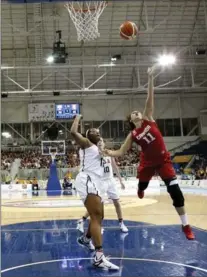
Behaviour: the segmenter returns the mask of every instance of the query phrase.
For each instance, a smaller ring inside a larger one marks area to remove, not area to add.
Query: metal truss
[[[43,22],[46,20],[51,19],[55,20],[59,18],[54,15],[48,16],[42,14],[41,3],[33,4],[34,18],[34,26],[28,31],[28,26],[23,30],[18,29],[12,24],[6,22],[4,23],[9,25],[17,32],[26,37],[33,34],[35,37],[35,49],[36,65],[20,66],[22,65],[12,66],[2,66],[3,76],[13,83],[18,86],[20,90],[12,91],[1,91],[13,96],[17,95],[25,97],[51,97],[54,90],[55,89],[43,90],[38,89],[41,84],[55,73],[61,76],[75,86],[75,89],[71,89],[57,90],[61,93],[61,97],[70,95],[72,97],[87,97],[90,95],[106,95],[106,88],[96,89],[92,89],[92,87],[108,74],[111,68],[126,68],[133,67],[132,82],[131,87],[124,88],[108,87],[107,90],[113,90],[115,95],[131,94],[135,95],[146,91],[147,84],[141,84],[141,79],[140,75],[142,66],[146,67],[153,65],[149,62],[143,61],[139,61],[140,57],[143,56],[140,52],[139,39],[137,39],[137,45],[128,47],[136,47],[136,55],[132,57],[136,60],[134,63],[125,62],[120,64],[116,63],[103,63],[85,64],[83,59],[83,64],[70,64],[61,65],[57,64],[51,65],[41,65],[43,47],[42,43],[43,35]],[[158,85],[154,90],[159,93],[184,92],[194,93],[192,92],[207,92],[207,87],[202,86],[207,82],[207,79],[202,80],[195,84],[195,80],[194,67],[207,66],[207,61],[200,62],[190,59],[190,62],[180,61],[176,64],[179,66],[189,67],[191,76],[191,86],[169,86],[169,85],[178,81],[183,76],[178,76],[177,78]],[[172,1],[168,1],[168,15],[163,18],[158,24],[154,24],[154,18],[151,26],[149,26],[148,2],[143,0],[142,0],[140,8],[139,19],[138,25],[143,25],[145,30],[141,33],[151,34],[162,25],[165,25],[168,19],[173,17],[179,10],[185,11],[186,1],[183,4],[178,2],[175,9],[171,10]],[[103,68],[103,73],[88,86],[87,87],[84,73],[84,69],[89,69],[91,68],[98,69]],[[23,86],[8,74],[12,70],[27,70],[27,87]],[[36,84],[31,87],[32,71],[36,69],[51,71],[47,76],[43,78]],[[75,82],[66,75],[61,73],[61,69],[80,69],[80,85]],[[198,21],[197,16],[200,5],[202,5],[204,11],[205,25],[207,31],[207,13],[206,0],[200,0],[194,20],[194,22]],[[194,31],[195,23],[194,25],[191,39],[188,46],[179,48],[176,54],[177,55],[190,49]],[[88,47],[84,45],[84,48],[97,47],[93,46]],[[204,44],[206,41],[206,37],[204,37]],[[109,46],[113,48],[118,46]],[[82,56],[84,59],[84,55],[82,51]]]
[[[66,94],[72,96],[86,96],[92,94],[100,95],[101,93],[105,94],[108,90],[112,90],[116,94],[138,94],[141,92],[145,92],[147,87],[147,83],[141,86],[140,77],[140,66],[150,66],[150,62],[135,62],[135,63],[117,64],[113,63],[107,64],[96,64],[74,65],[69,64],[63,65],[56,64],[52,65],[14,66],[2,66],[3,76],[9,80],[20,88],[20,90],[14,91],[1,91],[13,95],[23,95],[30,94],[30,96],[42,96],[42,94],[47,95],[53,93],[54,89],[44,90],[38,90],[37,88],[55,73],[61,76],[68,81],[74,85],[77,89],[68,89],[58,90],[62,95]],[[133,74],[136,78],[137,82],[137,86],[132,85],[132,87],[120,88],[115,87],[96,89],[92,89],[92,87],[108,74],[108,70],[113,67],[130,67],[134,68]],[[191,86],[168,86],[172,83],[175,83],[183,77],[179,76],[175,79],[159,85],[155,87],[155,91],[163,93],[164,92],[207,92],[207,87],[201,86],[207,82],[206,78],[205,80],[198,84],[195,84],[193,67],[201,65],[207,65],[207,63],[203,62],[198,63],[192,62],[181,62],[177,65],[189,66],[191,74]],[[104,72],[88,86],[86,87],[85,83],[84,68],[103,68]],[[26,88],[9,76],[8,74],[10,70],[27,70],[27,74],[28,82],[27,80],[28,87]],[[81,86],[66,76],[65,74],[61,73],[61,69],[65,69],[66,68],[80,68],[81,70],[82,82]],[[39,82],[32,87],[31,86],[31,71],[34,69],[47,69],[51,72]],[[157,78],[161,74],[163,70],[162,70],[154,77]]]
[[[73,64],[66,64],[62,65],[58,64],[50,65],[43,65],[19,66],[4,66],[2,65],[1,69],[2,71],[9,70],[15,70],[20,69],[24,70],[26,69],[30,70],[35,69],[50,69],[57,68],[61,70],[61,69],[70,68],[103,68],[122,67],[133,67],[148,66],[152,66],[152,63],[148,62],[138,61],[140,62],[132,63],[119,63],[121,64],[110,62],[112,63],[90,64],[81,64],[77,65]],[[205,62],[179,62],[175,65],[180,66],[187,66],[191,67],[194,66],[198,66],[207,65],[207,61],[203,61]]]

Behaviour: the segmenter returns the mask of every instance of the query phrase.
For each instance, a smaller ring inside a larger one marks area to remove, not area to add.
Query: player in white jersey
[[[102,156],[98,147],[97,146],[98,141],[99,143],[100,137],[99,130],[95,129],[89,129],[86,133],[86,137],[83,137],[78,131],[78,126],[82,115],[77,115],[72,125],[71,130],[71,134],[76,142],[80,147],[80,171],[76,178],[75,186],[77,191],[83,202],[90,216],[90,220],[88,229],[86,234],[78,238],[78,243],[82,246],[84,246],[93,251],[95,250],[93,265],[96,267],[105,269],[110,270],[119,270],[119,267],[115,265],[105,258],[102,247],[102,242],[101,227],[104,214],[103,207],[103,198],[105,193],[104,188],[101,183],[103,173]]]
[[[120,182],[122,190],[123,189],[125,189],[125,186],[120,175],[119,170],[117,166],[114,158],[108,157],[103,157],[102,160],[103,167],[103,171],[102,184],[105,190],[108,197],[108,198],[112,200],[115,207],[120,226],[120,230],[123,232],[127,233],[128,229],[125,225],[123,221],[122,211],[119,199],[119,194],[117,188],[116,182],[114,177],[113,174],[115,172]],[[89,215],[87,211],[86,214],[79,220],[77,224],[77,228],[80,232],[84,233],[84,224],[85,220],[89,217]],[[104,142],[102,138],[101,137],[99,143],[98,141],[98,146],[101,151],[103,150],[105,146]],[[103,228],[102,231],[103,233]]]

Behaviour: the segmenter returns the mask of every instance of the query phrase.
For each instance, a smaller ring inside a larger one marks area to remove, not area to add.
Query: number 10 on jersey
[[[103,157],[102,159],[101,157],[101,165],[104,169],[104,173],[109,173],[110,171],[109,166],[105,166],[106,162]]]

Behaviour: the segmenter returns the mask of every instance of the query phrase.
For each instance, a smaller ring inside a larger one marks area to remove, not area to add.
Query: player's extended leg
[[[192,240],[195,238],[195,237],[190,226],[188,222],[187,215],[186,213],[184,204],[185,200],[182,192],[179,186],[177,178],[173,167],[171,163],[172,162],[166,162],[157,170],[160,176],[163,180],[164,181],[166,186],[167,186],[167,190],[170,195],[172,200],[173,200],[173,205],[175,208],[177,212],[180,217],[182,224],[182,229],[185,234],[187,239]]]
[[[128,229],[125,225],[123,220],[122,211],[119,199],[114,199],[112,200],[115,208],[116,209],[117,217],[119,221],[120,226],[120,230],[125,233],[129,232],[128,231]]]
[[[89,250],[95,250],[91,243],[90,245],[91,238],[92,238],[94,245],[99,247],[102,248],[102,241],[101,230],[99,230],[101,225],[103,213],[103,209],[100,197],[92,194],[88,195],[85,202],[85,206],[87,210],[91,217],[86,235],[81,236],[78,240],[79,244],[86,246]]]
[[[103,253],[102,243],[101,226],[102,221],[104,216],[104,211],[103,207],[104,207],[100,197],[95,195],[88,195],[88,196],[85,202],[85,206],[90,216],[90,221],[88,229],[86,236],[82,236],[82,238],[86,240],[92,238],[95,248],[95,252],[93,265],[96,267],[113,270],[119,270],[119,267],[108,261],[105,257]]]
[[[139,179],[138,186],[138,190],[137,194],[140,199],[142,199],[144,196],[144,192],[147,188],[151,179],[155,173],[155,169],[152,167],[144,167],[144,166],[140,164],[139,168],[138,166],[137,178]]]
[[[119,193],[117,187],[117,185],[114,178],[110,178],[110,179],[106,181],[107,185],[107,191],[106,191],[108,198],[112,200],[116,211],[117,216],[119,221],[120,229],[122,232],[126,233],[128,232],[128,228],[125,225],[123,220],[122,211],[119,199]]]
[[[102,268],[108,270],[119,270],[119,267],[108,261],[105,257],[103,253],[102,245],[101,224],[104,216],[103,203],[104,196],[100,188],[102,184],[96,176],[90,176],[84,172],[80,172],[76,178],[76,185],[77,191],[83,202],[88,212],[90,217],[90,221],[88,230],[86,234],[78,238],[78,243],[82,246],[84,246],[91,250],[95,250],[95,253],[93,263],[94,267]],[[94,245],[93,245],[91,240],[93,240]]]

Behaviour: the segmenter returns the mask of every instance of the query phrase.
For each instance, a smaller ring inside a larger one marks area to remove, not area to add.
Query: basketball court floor
[[[206,199],[207,191],[199,191],[186,195],[186,204],[190,222],[193,227],[196,237],[196,241],[188,241],[182,232],[178,217],[175,213],[168,195],[163,191],[160,195],[147,197],[141,200],[135,196],[122,197],[121,200],[125,222],[129,229],[129,234],[124,234],[120,232],[118,223],[113,205],[108,202],[105,207],[105,213],[103,243],[105,252],[120,268],[120,272],[108,272],[94,269],[91,264],[92,254],[77,244],[77,239],[80,234],[76,229],[76,221],[84,214],[84,208],[80,200],[74,195],[52,197],[41,195],[17,195],[3,196],[2,205],[2,230],[1,234],[2,254],[2,277],[31,277],[35,276],[42,277],[79,276],[207,276],[207,203]]]

